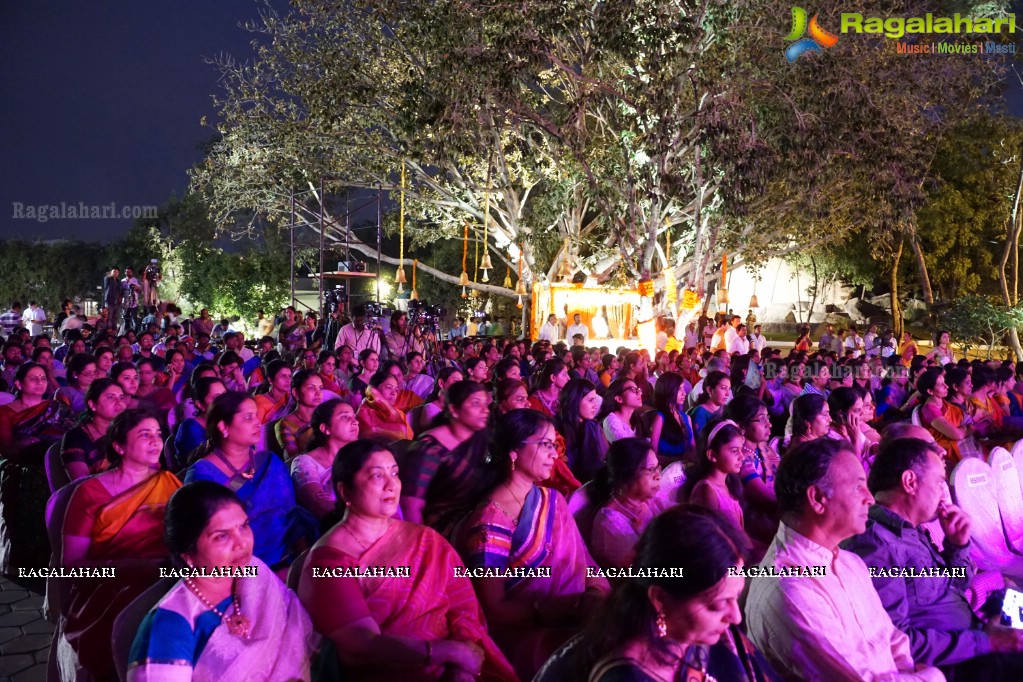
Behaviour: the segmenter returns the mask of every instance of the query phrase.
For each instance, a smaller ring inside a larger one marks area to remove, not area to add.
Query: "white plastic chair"
[[[1012,455],[1002,447],[994,447],[990,453],[988,462],[994,474],[998,503],[1005,535],[1009,547],[1019,553],[1023,554],[1023,495],[1021,488],[1018,468]]]
[[[662,470],[661,476],[660,487],[656,497],[664,503],[665,508],[680,503],[679,494],[685,482],[686,478],[685,470],[681,461],[677,461],[670,464]]]
[[[953,469],[951,489],[955,502],[972,520],[971,542],[972,546],[971,555],[981,570],[994,570],[1013,576],[1023,578],[1023,556],[1016,553],[1007,545],[1002,524],[993,472],[987,463],[977,458],[966,458]]]

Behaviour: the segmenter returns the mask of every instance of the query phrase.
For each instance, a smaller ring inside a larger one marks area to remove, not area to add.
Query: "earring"
[[[662,612],[658,612],[656,623],[658,638],[665,638],[667,635],[667,626],[665,617]]]

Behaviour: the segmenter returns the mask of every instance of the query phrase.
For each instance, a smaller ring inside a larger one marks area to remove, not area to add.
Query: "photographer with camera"
[[[410,352],[424,353],[425,347],[421,326],[417,325],[410,328],[408,314],[397,309],[390,316],[390,331],[383,337],[388,353],[388,358],[398,360],[402,359]]]
[[[374,330],[368,327],[366,323],[367,313],[367,307],[363,305],[356,308],[353,312],[353,320],[340,329],[334,346],[335,350],[345,345],[349,346],[355,354],[359,354],[363,351],[369,349],[379,354],[381,347],[379,334]]]

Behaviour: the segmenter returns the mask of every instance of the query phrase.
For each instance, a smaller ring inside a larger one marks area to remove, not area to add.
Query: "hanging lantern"
[[[412,289],[410,295],[410,300],[419,300],[419,295],[417,290],[416,281],[416,275],[418,260],[413,259],[412,276]]]
[[[459,285],[463,286],[463,289],[470,284],[470,281],[467,273],[463,268],[459,281]]]
[[[749,309],[755,309],[760,307],[759,304],[757,295],[754,293],[751,297],[749,305]]]
[[[493,268],[491,258],[488,250],[485,250],[481,261],[480,268],[481,270],[486,271]]]
[[[505,280],[504,278],[503,286],[508,289],[512,289],[513,285],[511,278],[511,269],[508,265]]]
[[[399,266],[396,273],[395,280],[397,284],[397,290],[400,294],[405,290],[403,285],[407,283],[405,272],[403,266]]]

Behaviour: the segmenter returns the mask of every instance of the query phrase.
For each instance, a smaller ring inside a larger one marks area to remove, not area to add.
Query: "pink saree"
[[[524,569],[550,568],[550,577],[503,577],[506,597],[531,605],[548,598],[581,595],[596,582],[606,593],[611,590],[605,578],[587,578],[587,568],[597,566],[588,551],[563,497],[552,489],[534,486],[528,494],[518,519],[511,518],[493,501],[482,505],[468,518],[456,534],[459,548],[469,568]],[[524,631],[520,628],[503,628],[496,625],[490,628],[494,638],[507,654],[521,677],[529,680],[543,664],[578,628],[571,626],[540,626]]]
[[[367,616],[372,617],[383,634],[426,640],[451,639],[476,644],[486,652],[480,679],[490,682],[513,682],[518,680],[508,661],[488,634],[483,615],[469,579],[454,573],[461,563],[455,551],[441,535],[430,528],[394,520],[385,534],[358,559],[330,546],[317,545],[310,552],[303,567],[298,594],[310,613],[317,631],[326,635]],[[443,678],[444,666],[434,666],[419,668],[387,668],[380,666],[345,669],[345,680],[371,682],[433,682]],[[315,577],[312,569],[324,570],[357,567],[408,567],[409,577]]]

